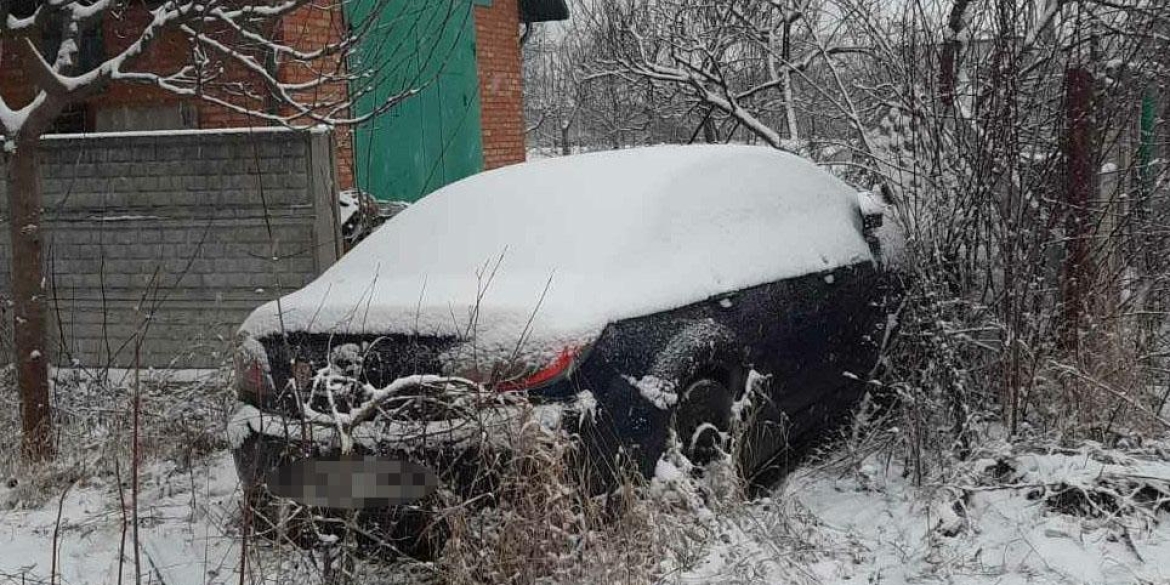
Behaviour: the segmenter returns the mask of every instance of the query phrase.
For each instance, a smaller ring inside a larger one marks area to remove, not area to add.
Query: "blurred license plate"
[[[436,474],[427,467],[412,462],[371,457],[323,458],[299,460],[274,469],[266,478],[269,492],[311,507],[343,509],[365,509],[404,505],[418,501],[435,491],[437,484]]]

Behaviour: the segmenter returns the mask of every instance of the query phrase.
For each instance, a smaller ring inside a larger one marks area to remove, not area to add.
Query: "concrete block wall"
[[[213,368],[227,360],[233,331],[257,305],[307,284],[340,255],[340,232],[336,219],[336,175],[332,137],[328,132],[255,129],[251,130],[46,137],[41,146],[41,184],[45,202],[47,284],[52,301],[52,360],[57,364],[81,363],[89,367],[133,365],[136,340],[141,338],[140,360],[145,367]],[[0,185],[0,298],[10,291],[7,195]]]

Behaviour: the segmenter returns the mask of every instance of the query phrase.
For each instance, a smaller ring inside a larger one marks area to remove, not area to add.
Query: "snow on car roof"
[[[691,304],[716,294],[873,259],[862,235],[855,190],[805,159],[769,148],[722,145],[650,147],[594,153],[521,164],[478,174],[440,189],[392,219],[306,287],[281,299],[264,305],[251,315],[241,330],[256,337],[285,330],[324,333],[376,333],[467,334],[483,346],[514,347],[521,336],[564,344],[596,334],[609,322]]]

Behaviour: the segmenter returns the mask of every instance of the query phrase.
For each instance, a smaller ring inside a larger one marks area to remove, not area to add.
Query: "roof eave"
[[[565,0],[519,0],[520,19],[521,23],[530,23],[567,20],[569,16],[569,10]]]

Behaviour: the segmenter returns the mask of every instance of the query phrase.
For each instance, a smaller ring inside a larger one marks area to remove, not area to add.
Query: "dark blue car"
[[[770,149],[738,146],[673,146],[623,150],[532,162],[476,175],[441,189],[393,218],[307,287],[258,309],[241,328],[238,358],[240,407],[231,428],[242,478],[255,483],[277,463],[341,448],[414,459],[432,467],[450,489],[474,492],[476,462],[485,441],[505,444],[517,425],[512,412],[522,408],[542,425],[569,427],[586,445],[584,464],[605,474],[626,463],[651,476],[673,436],[683,455],[700,465],[726,449],[729,429],[742,427],[740,462],[749,472],[763,468],[849,411],[876,359],[879,265],[856,190],[804,159]],[[345,439],[333,436],[334,421],[351,423],[362,418]]]

